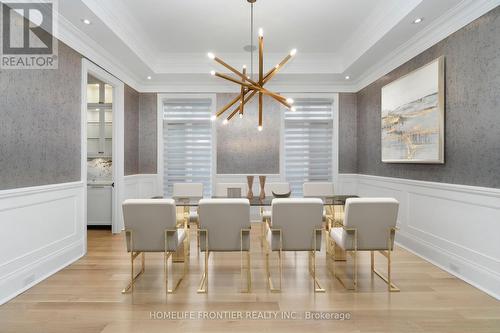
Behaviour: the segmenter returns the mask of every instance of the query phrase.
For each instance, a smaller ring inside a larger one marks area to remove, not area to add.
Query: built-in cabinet
[[[87,186],[87,225],[112,225],[112,219],[113,177],[112,172],[112,168],[113,112],[112,114],[113,92],[112,87],[90,76],[87,88]]]

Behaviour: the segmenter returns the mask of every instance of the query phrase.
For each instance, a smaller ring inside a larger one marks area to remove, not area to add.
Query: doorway
[[[110,225],[112,233],[120,233],[123,228],[123,220],[121,209],[124,173],[124,83],[87,59],[82,59],[82,103],[81,107],[82,139],[81,174],[82,181],[86,184],[84,196],[84,216],[88,225]]]

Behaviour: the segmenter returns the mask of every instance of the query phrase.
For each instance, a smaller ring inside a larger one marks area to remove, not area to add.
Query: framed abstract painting
[[[381,120],[382,140],[381,144],[382,162],[389,163],[425,163],[444,164],[445,82],[444,57],[440,57],[418,69],[384,86],[381,92]]]

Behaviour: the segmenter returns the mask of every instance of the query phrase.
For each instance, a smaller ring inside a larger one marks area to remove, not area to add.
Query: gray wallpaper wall
[[[339,173],[357,173],[357,97],[356,93],[340,93],[339,96]]]
[[[139,173],[144,174],[157,173],[157,93],[139,93],[139,143],[138,147],[139,153]]]
[[[357,167],[359,173],[374,175],[499,188],[500,182],[500,6],[491,11],[427,50],[357,93],[358,123]],[[442,55],[445,57],[446,87],[445,165],[424,165],[386,164],[381,162],[381,142],[380,121],[381,87],[388,83]]]
[[[139,174],[139,93],[129,86],[125,85],[124,94],[124,174],[126,175]]]
[[[0,148],[0,190],[69,182],[80,180],[81,170],[81,55],[60,41],[58,70],[0,70]]]
[[[280,132],[281,126],[280,109],[280,105],[270,98],[264,97],[263,129],[261,133],[257,129],[258,124],[257,97],[245,106],[245,116],[241,119],[236,115],[228,125],[222,125],[222,118],[217,121],[217,174],[279,174],[279,166]],[[235,94],[217,94],[217,111],[221,108],[237,95]]]

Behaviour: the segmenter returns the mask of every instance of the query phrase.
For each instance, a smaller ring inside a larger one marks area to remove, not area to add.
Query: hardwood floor
[[[0,333],[38,332],[101,332],[105,333],[118,332],[307,332],[313,331],[350,332],[500,332],[500,302],[401,248],[397,249],[393,257],[393,277],[401,292],[389,293],[381,279],[370,274],[368,253],[361,253],[359,265],[359,291],[353,292],[347,291],[327,273],[323,250],[318,258],[318,275],[327,293],[313,294],[311,277],[307,273],[307,253],[286,253],[284,257],[283,289],[282,293],[269,293],[266,288],[262,254],[257,239],[259,228],[253,228],[252,258],[253,290],[250,294],[240,294],[240,258],[238,253],[217,253],[210,259],[209,292],[205,295],[196,293],[202,267],[202,256],[197,256],[193,242],[189,274],[176,294],[164,295],[162,254],[146,254],[146,273],[139,279],[133,296],[119,293],[129,279],[129,257],[125,251],[123,235],[113,235],[107,230],[89,230],[88,235],[88,255],[0,307]],[[223,311],[240,311],[244,315],[270,315],[277,310],[277,315],[294,314],[303,318],[307,312],[316,311],[326,314],[337,312],[350,314],[350,320],[238,320],[238,312],[228,313]],[[219,320],[171,320],[163,317],[170,311],[193,311],[192,315],[204,314],[209,315],[224,314],[236,317]],[[375,262],[385,271],[385,259],[378,255]],[[341,263],[339,271],[345,269]]]

